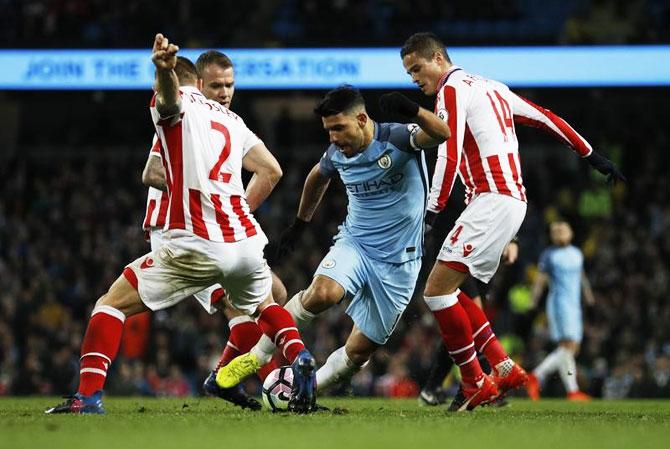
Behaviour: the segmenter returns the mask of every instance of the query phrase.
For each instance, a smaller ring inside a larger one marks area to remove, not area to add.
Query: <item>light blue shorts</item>
[[[579,302],[573,302],[557,300],[550,297],[547,300],[547,313],[549,329],[552,340],[556,342],[564,340],[569,340],[577,342],[581,342],[583,335],[583,323],[581,305]]]
[[[375,343],[383,345],[391,335],[411,299],[421,266],[421,258],[397,264],[382,262],[371,258],[351,239],[344,237],[337,240],[316,270],[315,275],[322,275],[334,280],[342,286],[351,302],[346,311],[363,334]]]

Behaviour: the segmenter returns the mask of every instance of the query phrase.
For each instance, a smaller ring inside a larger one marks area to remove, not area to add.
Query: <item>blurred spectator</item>
[[[62,47],[79,48],[146,47],[148,34],[160,31],[186,46],[212,47],[315,46],[397,46],[410,34],[422,29],[433,29],[450,45],[468,45],[553,44],[557,43],[588,44],[659,43],[670,39],[670,7],[667,2],[656,0],[547,0],[540,2],[529,0],[481,0],[477,2],[446,2],[434,0],[369,0],[364,2],[347,0],[307,1],[287,0],[238,2],[231,0],[168,1],[159,3],[136,0],[121,2],[103,2],[99,0],[6,0],[0,3],[0,48]]]

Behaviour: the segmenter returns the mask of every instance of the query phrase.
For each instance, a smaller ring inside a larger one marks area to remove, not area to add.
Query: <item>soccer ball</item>
[[[262,401],[266,407],[273,411],[287,410],[293,383],[293,372],[291,366],[284,366],[274,370],[268,375],[264,381],[262,391]]]

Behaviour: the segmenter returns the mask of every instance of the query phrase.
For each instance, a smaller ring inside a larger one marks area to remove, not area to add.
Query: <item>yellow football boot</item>
[[[243,380],[252,375],[261,367],[257,357],[254,354],[246,353],[235,358],[228,364],[224,367],[220,368],[216,376],[216,383],[222,388],[230,388],[235,386],[242,382]]]

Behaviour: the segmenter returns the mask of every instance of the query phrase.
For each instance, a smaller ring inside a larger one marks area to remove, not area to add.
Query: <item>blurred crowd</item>
[[[586,269],[596,295],[596,305],[585,312],[585,336],[578,360],[581,389],[597,397],[670,397],[670,302],[666,300],[670,279],[670,188],[664,168],[668,167],[668,90],[641,89],[607,90],[529,91],[523,94],[565,117],[597,148],[622,167],[630,183],[609,188],[578,157],[535,130],[518,129],[530,209],[519,235],[521,251],[519,263],[505,268],[495,277],[485,307],[498,335],[516,359],[531,370],[553,346],[547,335],[545,310],[531,308],[530,293],[538,255],[547,244],[546,224],[561,216],[571,222],[586,259]],[[88,120],[49,116],[50,126],[62,128],[50,147],[43,147],[42,114],[21,116],[19,152],[4,154],[0,166],[0,394],[63,394],[74,391],[78,377],[79,348],[91,308],[127,263],[149,251],[141,230],[146,194],[139,177],[148,151],[150,133],[144,98],[138,98],[138,120],[116,114],[117,139],[128,141],[124,147],[99,145],[107,140],[96,114],[104,114],[104,100]],[[127,320],[120,356],[113,365],[106,390],[109,394],[180,395],[200,394],[200,383],[217,360],[229,332],[222,313],[209,317],[195,301],[186,301],[174,308],[151,315],[143,315]],[[346,194],[335,182],[294,254],[284,260],[273,260],[273,243],[295,215],[304,178],[325,147],[327,137],[316,120],[297,120],[287,109],[275,119],[274,127],[260,133],[282,163],[285,175],[274,194],[256,214],[271,240],[266,255],[292,295],[307,286],[346,211]],[[421,300],[422,282],[389,344],[377,352],[371,364],[354,378],[351,388],[355,395],[415,396],[426,377],[440,339],[433,318]],[[352,324],[341,306],[316,321],[303,335],[320,362],[344,342]],[[462,193],[455,193],[445,218],[428,243],[436,244],[462,206]],[[551,379],[545,393],[562,396],[561,384]],[[70,93],[71,105],[88,102],[88,93]],[[36,98],[28,94],[16,94],[27,109]],[[250,380],[247,388],[258,392],[258,382]],[[249,111],[248,123],[261,121]],[[371,105],[377,93],[366,93]],[[238,102],[252,104],[252,95]],[[424,269],[429,269],[433,260],[425,259]]]
[[[0,48],[31,48],[146,47],[154,32],[163,31],[174,40],[190,47],[343,46],[397,46],[413,32],[429,29],[435,31],[448,45],[583,44],[661,43],[670,40],[670,4],[664,0],[483,0],[476,2],[447,2],[435,0],[375,0],[363,1],[341,0],[254,0],[243,2],[231,0],[167,0],[159,3],[143,0],[112,2],[97,0],[1,0],[0,5]]]

